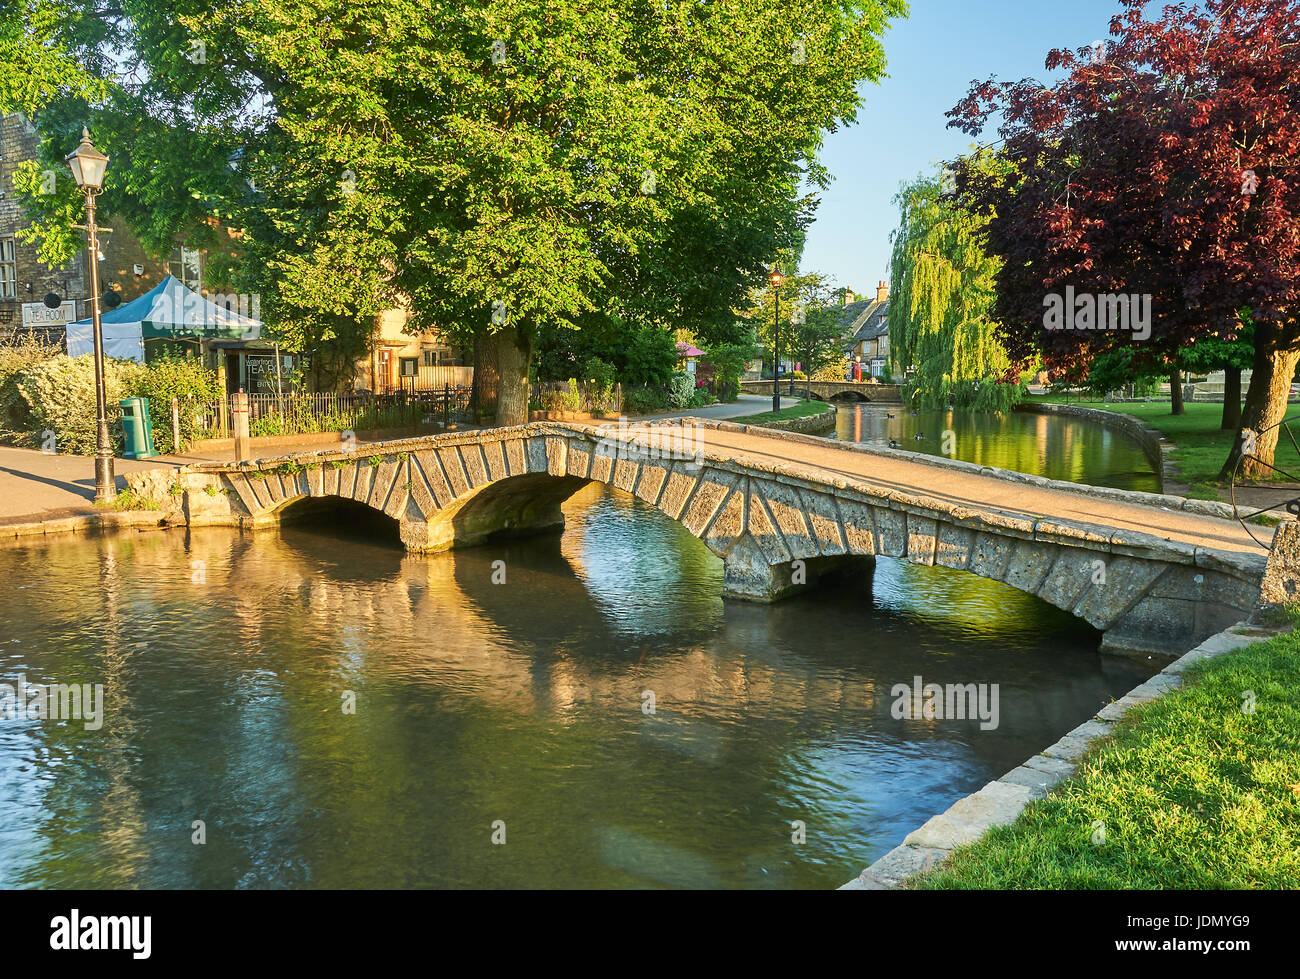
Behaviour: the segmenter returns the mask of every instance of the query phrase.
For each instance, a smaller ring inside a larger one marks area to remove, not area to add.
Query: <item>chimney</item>
[[[877,295],[877,303],[885,303],[888,299],[888,287],[884,281],[880,281],[878,284]]]
[[[855,293],[850,289],[843,289],[843,305],[847,306],[851,304],[855,301]]]

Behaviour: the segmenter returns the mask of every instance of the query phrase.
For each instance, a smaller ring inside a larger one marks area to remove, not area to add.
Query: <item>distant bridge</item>
[[[850,401],[888,403],[901,403],[901,388],[897,385],[872,384],[865,382],[808,381],[794,380],[792,389],[790,380],[782,380],[780,389],[783,396],[791,395],[821,401]],[[748,394],[767,395],[772,394],[772,380],[741,380],[741,391]]]
[[[402,542],[412,551],[433,551],[482,543],[498,535],[557,530],[565,523],[560,504],[593,481],[627,491],[681,523],[724,562],[727,596],[769,602],[812,585],[820,573],[855,556],[889,556],[957,569],[1004,582],[1072,613],[1104,632],[1103,649],[1132,652],[1181,652],[1250,614],[1257,601],[1268,555],[1238,524],[1212,516],[1214,505],[1140,493],[1065,484],[961,462],[720,422],[680,420],[627,426],[545,422],[510,428],[450,433],[363,446],[356,454],[332,450],[235,464],[212,463],[127,474],[131,487],[169,508],[169,520],[192,525],[274,526],[295,504],[309,498],[338,498],[363,504],[397,521]]]

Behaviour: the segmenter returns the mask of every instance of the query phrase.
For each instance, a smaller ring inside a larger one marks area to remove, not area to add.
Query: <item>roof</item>
[[[885,301],[880,303],[872,303],[873,307],[858,322],[858,327],[854,335],[854,341],[861,341],[875,339],[887,333],[888,329],[887,317],[889,302]]]
[[[224,308],[190,289],[170,274],[151,290],[115,309],[101,312],[101,321],[105,324],[146,324],[145,336],[193,334],[239,336],[248,339],[256,338],[260,332],[261,321],[243,314],[234,308]],[[91,325],[91,318],[85,318],[72,325],[85,326]]]
[[[705,352],[683,341],[679,341],[676,345],[678,356],[684,358],[693,358],[705,356]]]

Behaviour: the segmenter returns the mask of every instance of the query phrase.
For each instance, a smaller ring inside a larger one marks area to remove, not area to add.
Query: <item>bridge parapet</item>
[[[288,505],[306,498],[340,498],[363,504],[398,521],[402,541],[411,551],[434,551],[482,543],[498,535],[552,531],[563,527],[562,502],[593,480],[626,491],[681,523],[724,562],[727,596],[770,602],[813,585],[821,573],[851,558],[885,556],[967,571],[1011,585],[1081,617],[1104,633],[1103,648],[1131,652],[1179,652],[1247,615],[1257,602],[1265,555],[1218,550],[1141,533],[1043,516],[1029,519],[953,502],[936,493],[885,488],[843,472],[812,470],[790,462],[731,456],[709,445],[709,431],[747,433],[745,427],[729,424],[600,426],[543,421],[516,428],[450,433],[365,446],[354,454],[335,449],[240,464],[203,464],[172,472],[132,473],[126,478],[139,492],[166,501],[176,523],[256,528],[277,524]],[[753,433],[765,439],[800,439],[796,436]]]

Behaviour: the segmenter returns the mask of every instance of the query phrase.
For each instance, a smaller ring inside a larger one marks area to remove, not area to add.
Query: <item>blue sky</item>
[[[828,136],[821,158],[834,177],[810,230],[802,261],[803,270],[827,272],[837,283],[867,294],[882,279],[888,281],[889,237],[898,220],[892,199],[902,182],[931,169],[932,162],[964,153],[972,140],[960,131],[946,129],[945,113],[968,91],[970,81],[996,75],[999,80],[1048,79],[1042,62],[1053,47],[1081,47],[1106,38],[1109,19],[1120,10],[1117,0],[911,0],[911,18],[895,22],[884,38],[889,76],[878,85],[863,85],[858,124]],[[983,141],[996,138],[990,130]]]

